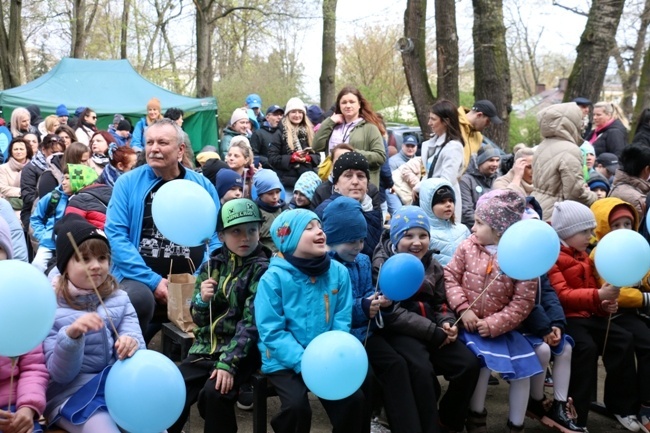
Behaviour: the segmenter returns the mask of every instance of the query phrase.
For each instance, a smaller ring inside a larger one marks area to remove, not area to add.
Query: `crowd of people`
[[[182,125],[184,112],[170,106],[163,115],[161,101],[153,97],[135,128],[119,113],[105,131],[97,129],[95,110],[79,106],[72,117],[64,105],[42,120],[38,106],[14,109],[9,126],[0,126],[0,138],[8,133],[0,173],[0,258],[28,261],[51,280],[59,303],[53,328],[42,345],[15,360],[0,356],[0,431],[15,433],[40,431],[40,417],[70,432],[119,432],[102,396],[105,377],[112,364],[146,347],[166,319],[169,275],[198,271],[190,309],[195,325],[193,346],[179,367],[187,386],[184,412],[167,432],[181,433],[193,404],[197,404],[206,432],[237,432],[235,405],[248,410],[252,405],[251,375],[260,369],[277,391],[282,405],[270,422],[275,432],[310,432],[311,410],[300,368],[303,351],[314,338],[330,329],[349,332],[365,345],[370,368],[361,389],[338,401],[320,399],[335,432],[487,432],[487,388],[492,372],[500,375],[509,385],[507,432],[523,432],[526,415],[563,432],[587,432],[589,406],[595,394],[599,355],[606,369],[604,401],[608,410],[630,431],[650,430],[650,337],[649,328],[650,283],[646,277],[635,287],[616,288],[600,278],[592,261],[598,241],[613,230],[643,230],[650,190],[650,110],[639,119],[634,140],[628,144],[627,122],[610,102],[592,103],[584,98],[543,108],[537,115],[543,140],[534,148],[516,145],[508,168],[505,153],[482,137],[486,126],[503,122],[492,101],[478,100],[468,109],[440,99],[430,109],[428,125],[432,136],[421,143],[410,135],[397,147],[381,117],[357,89],[345,86],[328,112],[295,98],[264,110],[259,94],[248,95],[245,106],[234,110],[218,146],[205,146],[195,155]],[[216,227],[206,246],[177,245],[158,230],[151,205],[159,188],[177,178],[191,181],[205,189],[219,210]],[[501,237],[515,222],[533,218],[549,222],[562,242],[559,257],[548,273],[531,280],[516,280],[501,272],[497,250]],[[426,277],[416,294],[398,303],[383,295],[377,284],[382,265],[396,254],[412,254],[422,263]],[[437,375],[449,381],[443,396]],[[547,382],[553,383],[552,399],[544,391]]]

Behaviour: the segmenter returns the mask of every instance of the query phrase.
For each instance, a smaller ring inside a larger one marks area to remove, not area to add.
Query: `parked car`
[[[423,141],[429,138],[424,136],[419,127],[405,125],[403,124],[389,122],[387,125],[387,132],[389,136],[389,140],[388,141],[389,145],[394,145],[398,152],[401,150],[401,147],[405,137],[411,135],[416,137],[418,142],[418,148],[417,155],[419,155],[421,147]]]

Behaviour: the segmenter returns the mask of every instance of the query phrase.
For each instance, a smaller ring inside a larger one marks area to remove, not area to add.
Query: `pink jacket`
[[[9,402],[11,393],[11,402],[18,410],[22,407],[28,407],[36,411],[39,416],[43,413],[46,403],[46,399],[45,394],[49,379],[49,375],[47,371],[42,345],[39,345],[37,348],[26,354],[19,357],[16,365],[13,369],[13,389],[10,390],[10,377],[12,373],[11,359],[0,355],[0,407],[6,406]]]
[[[446,295],[450,306],[458,314],[465,310],[496,277],[490,287],[471,308],[480,319],[485,319],[489,327],[491,337],[496,337],[517,328],[529,314],[534,306],[537,287],[537,279],[533,280],[521,281],[514,280],[504,274],[498,275],[499,269],[497,260],[483,246],[478,243],[476,236],[473,234],[459,245],[452,258],[445,268],[445,279]]]

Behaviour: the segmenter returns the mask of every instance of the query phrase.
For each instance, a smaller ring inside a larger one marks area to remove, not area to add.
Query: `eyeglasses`
[[[94,120],[98,119],[97,118],[97,116],[89,116]]]

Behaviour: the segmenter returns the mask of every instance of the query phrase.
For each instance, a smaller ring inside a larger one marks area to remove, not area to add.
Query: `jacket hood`
[[[434,214],[431,206],[435,192],[443,186],[446,186],[453,190],[451,183],[445,179],[441,178],[430,178],[422,181],[420,184],[420,203],[419,205],[423,210],[431,222],[444,222]],[[454,202],[458,203],[458,196]]]
[[[633,230],[638,230],[639,222],[640,224],[638,213],[634,206],[616,197],[609,197],[600,199],[592,204],[591,208],[596,220],[596,226],[594,233],[597,239],[600,240],[612,230],[609,223],[609,217],[613,208],[619,205],[626,205],[634,216],[633,226]]]
[[[565,103],[552,105],[544,109],[537,114],[537,119],[539,123],[541,135],[545,138],[556,138],[569,141],[577,145],[583,142],[580,132],[582,123],[582,112],[576,103]]]

